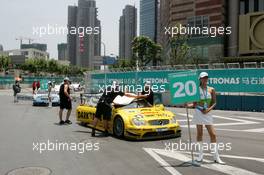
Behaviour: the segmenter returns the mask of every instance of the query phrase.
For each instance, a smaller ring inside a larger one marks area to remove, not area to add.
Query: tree
[[[116,63],[117,64],[115,64],[111,67],[116,68],[129,68],[127,67],[131,68],[136,66],[136,63],[134,59],[118,59]]]
[[[51,72],[57,73],[59,70],[59,66],[57,61],[52,59],[53,60],[49,60],[47,64],[48,68],[48,71]]]
[[[59,74],[64,75],[68,75],[69,73],[69,66],[65,65],[59,65]]]
[[[202,54],[197,50],[202,49],[198,47],[194,47],[190,49],[189,56],[188,55],[189,59],[188,57],[189,62],[188,63],[197,65],[200,64],[205,63],[205,59],[203,55],[204,54]]]
[[[150,58],[152,58],[153,66],[157,66],[159,61],[160,63],[162,60],[161,56],[162,52],[162,46],[159,44],[155,44],[154,42],[154,44],[150,49]]]
[[[171,50],[170,55],[170,63],[172,66],[177,64],[181,64],[185,65],[187,60],[188,55],[190,48],[187,43],[187,37],[186,35],[182,35],[179,33],[178,33],[170,39],[170,46]],[[177,24],[176,27],[178,26],[179,29],[179,24]]]
[[[36,73],[37,71],[37,65],[35,64],[35,60],[33,59],[27,59],[23,65],[20,67],[24,70],[25,70],[29,71],[33,73]]]
[[[155,43],[149,38],[145,36],[138,36],[140,37],[135,37],[132,43],[133,57],[134,58],[139,61],[139,65],[141,66],[145,66],[152,62],[155,67],[160,60],[161,62],[161,55],[162,49],[161,45]]]
[[[38,74],[41,72],[46,73],[50,73],[54,74],[55,73],[61,75],[82,75],[83,73],[86,69],[81,68],[81,67],[69,65],[62,65],[57,62],[59,61],[53,60],[48,60],[37,58],[33,59],[27,59],[25,63],[19,67],[24,70],[29,71],[32,73],[36,73]]]
[[[82,75],[84,71],[83,70],[83,69],[77,66],[69,66],[69,70],[68,70],[70,75]]]
[[[10,57],[6,56],[1,56],[0,59],[0,68],[4,71],[6,71],[11,63],[11,61]]]

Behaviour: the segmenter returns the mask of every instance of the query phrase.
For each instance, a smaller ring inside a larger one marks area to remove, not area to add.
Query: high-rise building
[[[165,35],[164,29],[169,26],[170,26],[170,8],[171,0],[160,0],[159,13],[159,27],[160,25],[159,32],[159,41],[158,41],[162,46],[166,54],[168,52],[169,44],[169,35]]]
[[[33,43],[31,44],[21,44],[21,49],[35,49],[45,52],[47,51],[47,44]]]
[[[232,27],[232,33],[228,36],[227,43],[227,56],[232,57],[236,57],[243,54],[247,55],[252,54],[260,54],[264,52],[263,48],[264,48],[263,44],[262,35],[264,28],[262,27],[264,22],[263,18],[264,14],[264,0],[233,0],[228,2],[228,20],[227,25]],[[257,35],[260,37],[254,36],[249,34],[249,30],[255,31],[255,35]],[[256,44],[256,42],[262,42],[262,47],[256,46],[261,44]],[[257,25],[253,26],[252,23],[257,23]],[[259,21],[258,19],[263,19]],[[262,40],[262,41],[257,41],[258,40]],[[257,21],[259,22],[253,22]]]
[[[101,40],[101,21],[97,19],[96,19],[95,23],[96,22],[95,26],[100,26],[99,29],[99,34],[97,35],[95,35],[94,41],[95,39],[94,46],[94,55],[97,56],[101,56],[101,43],[102,45]]]
[[[165,27],[169,28],[181,24],[182,26],[193,27],[198,27],[202,29],[204,27],[225,27],[226,23],[226,1],[224,0],[161,0],[160,5],[160,41],[164,48],[164,50],[169,56],[170,46],[170,36],[166,34]],[[224,55],[224,36],[209,37],[208,35],[189,35],[188,43],[192,48],[195,52],[199,54],[198,57],[207,59],[208,60],[214,60],[218,59]]]
[[[127,4],[123,10],[122,16],[120,17],[119,24],[119,58],[124,59],[132,59],[132,43],[133,39],[137,36],[137,10],[134,6],[128,5]]]
[[[77,36],[76,34],[72,34],[68,33],[67,38],[67,49],[69,60],[72,65],[76,65],[76,40]],[[70,29],[72,27],[76,27],[77,25],[77,6],[68,6],[68,29]]]
[[[44,51],[39,50],[34,48],[29,48],[25,49],[20,49],[6,50],[1,52],[1,55],[8,56],[24,56],[25,58],[36,59],[44,59],[48,60],[49,58],[49,53]]]
[[[76,28],[79,32],[81,28],[85,31],[84,35],[79,33],[75,34],[69,33],[68,38],[68,51],[71,64],[80,66],[94,68],[94,60],[93,62],[95,56],[100,56],[101,50],[101,25],[100,20],[98,20],[96,4],[96,0],[78,0],[78,6],[69,6],[68,11],[68,27],[71,31],[71,28]],[[87,29],[90,34],[87,34]]]
[[[3,51],[3,45],[0,44],[0,51]]]
[[[158,0],[140,0],[140,35],[149,37],[151,39],[156,42],[157,40],[157,26],[158,20],[157,22],[158,12]]]
[[[61,43],[57,45],[58,53],[58,60],[68,60],[67,45],[67,43]]]
[[[187,42],[195,52],[199,54],[198,57],[205,58],[210,61],[218,60],[223,57],[233,57],[253,55],[263,55],[264,51],[264,42],[261,36],[264,30],[263,26],[264,20],[264,0],[231,0],[227,1],[223,0],[160,0],[160,40],[159,40],[168,56],[170,52],[170,35],[165,35],[165,27],[172,27],[179,23],[186,26],[193,27],[231,27],[231,32],[226,35],[218,35],[215,37],[210,37],[207,35],[189,35]]]

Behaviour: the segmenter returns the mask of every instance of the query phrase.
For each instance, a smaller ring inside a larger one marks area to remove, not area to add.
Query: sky
[[[67,36],[62,34],[52,35],[46,35],[41,37],[38,35],[34,34],[34,28],[45,26],[60,26],[67,27],[67,11],[68,5],[77,5],[79,0],[1,0],[0,4],[0,44],[4,46],[4,50],[19,49],[20,42],[15,39],[21,37],[32,38],[37,43],[46,43],[48,46],[48,52],[50,53],[50,57],[57,59],[57,44],[67,42]],[[109,55],[111,54],[118,55],[119,19],[122,14],[122,9],[128,4],[135,5],[139,13],[139,0],[96,0],[98,11],[98,17],[101,21],[102,25],[102,40],[106,45],[106,54]],[[28,43],[28,41],[24,39],[24,43]]]

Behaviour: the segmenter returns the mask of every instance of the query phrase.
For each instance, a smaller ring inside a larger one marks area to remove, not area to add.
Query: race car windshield
[[[124,106],[119,106],[117,107],[121,107],[125,109],[138,108],[145,108],[152,107],[152,105],[145,100],[141,99],[142,100],[138,100],[134,101],[128,105]]]

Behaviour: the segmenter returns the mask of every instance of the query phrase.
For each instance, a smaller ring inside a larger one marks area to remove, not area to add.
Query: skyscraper
[[[69,60],[72,65],[76,65],[76,41],[77,35],[68,34],[67,39],[67,49]],[[68,29],[70,29],[72,27],[76,27],[77,21],[77,6],[68,6]]]
[[[160,41],[164,49],[165,55],[169,55],[171,45],[170,44],[170,36],[165,33],[165,27],[173,27],[179,24],[190,27],[197,27],[201,28],[206,27],[206,28],[213,27],[225,27],[226,23],[226,1],[222,0],[212,0],[208,1],[200,0],[161,0],[160,5]],[[192,49],[198,57],[208,60],[214,61],[224,56],[224,35],[219,35],[215,37],[209,37],[205,35],[190,35],[187,41],[188,45],[192,47]]]
[[[3,47],[0,43],[0,51],[3,51]]]
[[[121,17],[120,16],[119,25],[119,58],[124,59],[131,59],[132,57],[132,43],[133,39],[137,36],[137,10],[134,6],[128,5],[126,5]]]
[[[164,32],[164,28],[170,26],[170,4],[172,0],[160,0],[159,13],[159,24],[160,28],[159,33],[159,41],[158,41],[162,46],[166,53],[169,47],[169,35],[165,35]]]
[[[57,45],[58,51],[58,60],[68,60],[67,45],[67,43],[61,43]]]
[[[21,44],[21,49],[32,49],[32,48],[45,52],[47,51],[47,44],[33,43],[31,44]]]
[[[100,56],[101,51],[101,23],[98,19],[97,13],[96,2],[95,0],[78,0],[78,6],[69,6],[68,11],[69,9],[68,16],[68,28],[75,27],[77,31],[81,29],[86,32],[88,27],[91,34],[84,33],[84,35],[80,35],[80,33],[76,34],[68,34],[68,51],[70,59],[71,64],[77,65],[79,66],[93,68],[94,66],[93,62],[95,56]],[[95,34],[95,28],[98,28],[99,32]]]
[[[156,42],[157,40],[157,25],[158,7],[158,0],[140,0],[140,35],[149,37],[151,39]]]
[[[254,23],[255,19],[256,19],[262,16],[264,12],[264,0],[231,0],[233,1],[228,1],[227,11],[228,11],[227,25],[231,27],[232,27],[232,32],[227,38],[227,56],[232,57],[236,57],[243,53],[243,52],[239,51],[239,47],[244,46],[245,48],[249,47],[253,48],[251,49],[247,50],[251,52],[246,52],[244,53],[245,55],[254,54],[253,50],[258,49],[254,46],[255,45],[249,41],[256,36],[247,36],[250,34],[246,33],[243,33],[243,32],[247,31],[247,27],[251,28],[250,24],[248,27],[247,25],[243,27],[239,27],[240,24],[245,23],[243,19],[244,16],[248,22],[252,24]],[[260,27],[261,21],[257,23],[260,24],[252,28],[252,31],[262,30],[262,27]],[[258,15],[253,15],[252,13],[256,12],[262,15],[258,17]],[[264,37],[256,37],[261,40]],[[238,36],[240,31],[243,35]],[[257,54],[262,54],[258,50]],[[251,14],[255,17],[250,17],[251,15]],[[262,53],[263,55],[263,50]]]

